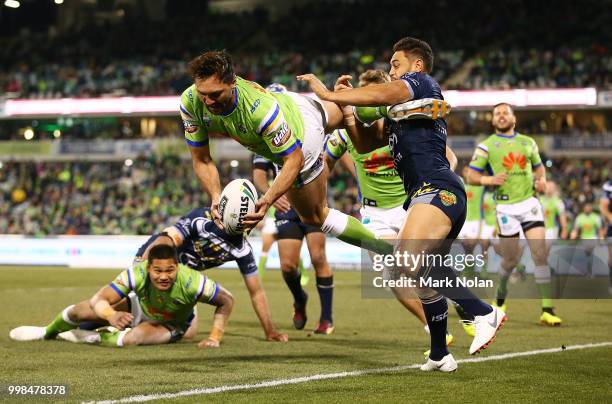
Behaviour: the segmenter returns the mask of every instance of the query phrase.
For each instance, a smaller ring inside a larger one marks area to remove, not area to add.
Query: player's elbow
[[[481,185],[480,179],[482,175],[478,172],[471,168],[468,168],[466,178],[467,183],[471,185]]]

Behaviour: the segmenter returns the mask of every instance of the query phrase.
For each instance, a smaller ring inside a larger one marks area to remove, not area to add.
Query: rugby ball
[[[225,232],[231,235],[236,235],[243,234],[244,230],[243,220],[246,215],[255,211],[255,205],[258,199],[257,191],[254,186],[249,180],[243,179],[237,179],[230,182],[223,190],[220,198],[218,210],[221,217]]]

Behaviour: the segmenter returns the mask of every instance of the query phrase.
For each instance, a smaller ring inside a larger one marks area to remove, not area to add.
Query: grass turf
[[[264,282],[274,320],[280,329],[289,333],[290,343],[266,343],[238,271],[213,270],[206,273],[234,293],[236,303],[222,347],[217,350],[199,350],[194,343],[186,342],[164,346],[117,349],[73,344],[57,341],[19,343],[8,340],[8,330],[19,325],[45,325],[65,306],[89,297],[101,286],[113,279],[117,271],[56,268],[0,268],[0,302],[4,310],[0,320],[0,356],[2,360],[0,384],[68,384],[70,390],[69,401],[112,399],[142,394],[169,393],[196,388],[248,383],[326,373],[397,366],[422,362],[428,339],[419,322],[394,301],[385,299],[362,299],[359,272],[339,272],[335,273],[334,319],[337,333],[325,337],[312,335],[311,330],[315,327],[319,308],[316,290],[312,282],[307,288],[311,296],[308,310],[309,320],[305,332],[291,329],[291,301],[290,294],[277,271],[266,272]],[[361,376],[246,391],[220,393],[209,397],[193,396],[170,401],[189,402],[206,400],[247,402],[280,401],[423,401],[432,402],[549,401],[553,399],[596,402],[612,401],[609,384],[612,347],[604,347],[487,362],[461,364],[456,374],[424,374],[417,370]],[[557,313],[565,320],[562,327],[552,329],[538,325],[539,303],[535,300],[509,300],[509,321],[483,356],[612,340],[612,300],[565,300],[557,302]],[[456,341],[452,351],[456,359],[468,357],[467,350],[471,339],[464,334],[451,308],[449,323]],[[213,311],[201,304],[198,340],[206,337]]]

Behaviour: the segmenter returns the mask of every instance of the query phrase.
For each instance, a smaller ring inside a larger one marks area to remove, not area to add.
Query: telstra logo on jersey
[[[503,159],[503,165],[507,170],[511,170],[516,163],[520,169],[526,168],[526,156],[518,152],[509,152]]]

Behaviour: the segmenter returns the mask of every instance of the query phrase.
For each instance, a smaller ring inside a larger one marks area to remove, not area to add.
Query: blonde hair
[[[359,86],[362,87],[371,84],[379,84],[391,81],[389,76],[387,72],[380,70],[370,69],[362,73],[359,77]]]

